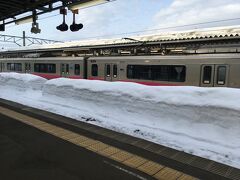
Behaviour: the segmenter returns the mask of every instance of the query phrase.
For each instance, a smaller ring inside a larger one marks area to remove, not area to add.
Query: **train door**
[[[29,63],[25,63],[25,73],[30,73],[31,71],[31,64]]]
[[[113,81],[117,80],[118,76],[118,65],[116,64],[105,64],[105,80],[108,81]]]
[[[201,79],[200,86],[205,87],[226,87],[228,83],[228,76],[229,66],[227,65],[202,65],[201,70]]]
[[[69,75],[69,64],[61,64],[61,76],[64,77],[69,77],[70,73]]]

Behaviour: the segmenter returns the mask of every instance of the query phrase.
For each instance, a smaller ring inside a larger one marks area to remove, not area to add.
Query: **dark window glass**
[[[65,73],[65,64],[61,64],[61,72],[64,73]]]
[[[75,68],[74,73],[76,75],[80,75],[80,65],[79,64],[75,64]]]
[[[91,71],[92,76],[98,76],[98,65],[96,64],[92,64],[92,73]]]
[[[43,73],[56,73],[56,64],[43,64],[37,63],[35,64],[34,65],[34,72]]]
[[[12,71],[22,71],[22,64],[20,63],[7,63],[7,70]]]
[[[217,84],[220,85],[224,85],[225,84],[226,76],[226,67],[224,66],[219,66],[217,70],[218,71],[217,74]]]
[[[202,80],[204,84],[210,84],[211,83],[212,71],[212,66],[205,66],[203,69],[203,80]]]
[[[66,73],[69,74],[69,64],[66,64]]]
[[[115,63],[113,66],[113,77],[116,78],[117,77],[118,73],[117,65]]]
[[[109,77],[111,73],[111,70],[110,65],[106,65],[106,76],[108,76]]]
[[[185,66],[173,65],[128,65],[127,68],[127,77],[130,79],[142,79],[146,80],[165,81],[179,82],[183,82],[185,81],[186,73],[186,68]]]

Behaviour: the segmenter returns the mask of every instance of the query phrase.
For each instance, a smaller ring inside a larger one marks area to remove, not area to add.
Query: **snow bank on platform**
[[[81,121],[84,121],[145,139],[180,150],[214,160],[240,168],[240,98],[240,90],[228,88],[210,88],[188,87],[153,87],[141,85],[135,83],[117,82],[90,81],[86,80],[56,79],[42,82],[43,87],[42,91],[38,91],[32,90],[23,92],[18,90],[18,84],[11,83],[11,86],[2,86],[2,82],[9,81],[6,79],[13,78],[12,74],[8,76],[0,77],[7,80],[0,80],[0,97],[18,102],[26,105],[31,106],[74,118]]]
[[[37,90],[41,90],[43,85],[47,80],[41,77],[29,74],[21,74],[12,72],[10,73],[0,73],[0,85],[3,86],[12,86],[19,89],[24,90],[30,89]]]
[[[240,90],[231,88],[204,88],[187,86],[185,87],[171,87],[151,86],[147,86],[135,83],[117,82],[110,82],[94,80],[91,81],[87,80],[81,80],[81,81],[73,79],[60,78],[58,79],[54,79],[49,81],[45,84],[43,92],[69,98],[73,97],[83,99],[81,98],[85,98],[95,100],[109,100],[106,98],[110,98],[108,103],[111,103],[113,98],[117,100],[120,104],[130,102],[132,106],[132,101],[141,101],[141,103],[145,103],[149,102],[156,105],[164,103],[167,104],[181,105],[202,106],[210,106],[227,108],[239,110],[240,108]],[[113,101],[115,103],[117,102]]]

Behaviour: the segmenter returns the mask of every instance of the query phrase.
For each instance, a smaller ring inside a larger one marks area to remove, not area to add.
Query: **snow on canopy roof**
[[[89,39],[85,40],[73,41],[61,43],[48,44],[40,45],[29,47],[23,47],[15,49],[16,50],[21,50],[42,49],[53,49],[57,48],[78,47],[91,46],[106,45],[123,44],[137,42],[135,41],[130,39],[134,39],[138,41],[152,42],[153,41],[166,41],[173,40],[190,39],[205,38],[220,37],[239,36],[240,34],[240,25],[238,26],[228,26],[224,27],[212,28],[197,29],[185,31],[180,31],[164,32],[152,34],[140,35],[128,37],[126,38],[131,38],[129,39],[119,38],[101,39]]]

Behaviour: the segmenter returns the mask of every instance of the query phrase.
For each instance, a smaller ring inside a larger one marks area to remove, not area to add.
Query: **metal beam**
[[[24,33],[23,32],[23,37],[19,36],[4,35],[0,34],[0,41],[3,42],[14,43],[18,45],[19,46],[30,46],[34,44],[40,45],[45,44],[49,44],[61,42],[62,41],[58,41],[46,39],[30,37],[26,37]],[[20,43],[21,42],[23,43]]]

